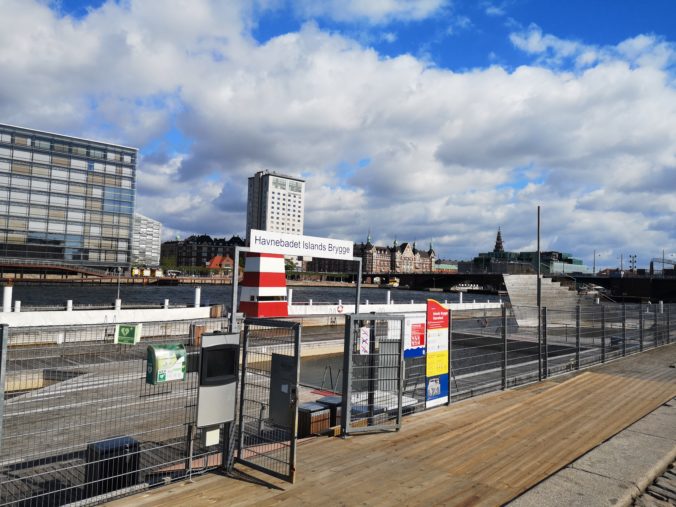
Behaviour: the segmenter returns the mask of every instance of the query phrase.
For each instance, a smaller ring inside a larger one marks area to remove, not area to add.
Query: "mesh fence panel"
[[[240,400],[239,431],[239,461],[282,478],[293,481],[294,461],[297,421],[296,398],[297,394],[300,333],[300,325],[291,323],[274,321],[267,324],[262,320],[253,319],[245,321],[244,336],[244,356]]]
[[[193,433],[193,461],[189,459],[189,428],[195,421],[197,388],[198,350],[193,344],[190,334],[191,324],[197,324],[206,332],[226,326],[225,320],[210,319],[202,321],[144,323],[142,341],[134,345],[113,344],[114,325],[9,329],[2,424],[0,472],[0,505],[60,505],[76,501],[93,504],[158,483],[215,467],[220,459],[217,449],[200,447],[199,432]],[[153,385],[146,383],[148,344],[182,344],[186,352],[186,381],[174,381]]]
[[[452,315],[452,326],[451,359],[452,373],[450,381],[453,399],[460,399],[473,396],[489,390],[500,388],[502,380],[503,345],[502,326],[502,319],[500,314],[496,312],[489,314],[478,314],[474,311],[470,312],[454,311]]]
[[[539,355],[538,332],[537,328],[538,318],[537,308],[528,307],[506,308],[507,324],[507,346],[506,386],[513,386],[533,381],[538,379]],[[517,322],[517,316],[525,323],[520,326]]]
[[[495,315],[477,316],[475,311],[453,311],[452,342],[452,395],[455,400],[506,387],[518,385],[618,358],[633,353],[668,343],[674,338],[674,327],[670,319],[676,305],[635,305],[608,304],[586,306],[570,309],[544,309],[540,317],[541,327],[538,333],[538,308],[521,306],[506,309],[503,327],[502,318]]]
[[[348,319],[349,347],[347,360],[349,364],[347,368],[349,386],[344,390],[343,427],[347,433],[356,433],[368,431],[398,429],[403,411],[412,412],[420,403],[420,398],[403,396],[402,362],[403,358],[402,328],[404,321],[403,316],[377,316],[374,321],[372,315],[352,316]],[[421,371],[420,360],[415,360],[410,366],[409,384],[405,388],[415,396],[420,396],[421,389],[424,402],[425,378],[420,378]]]

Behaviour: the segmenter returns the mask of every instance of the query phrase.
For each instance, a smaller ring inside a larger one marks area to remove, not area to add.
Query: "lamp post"
[[[117,297],[116,299],[120,300],[120,279],[122,268],[118,266],[116,269],[117,271]]]

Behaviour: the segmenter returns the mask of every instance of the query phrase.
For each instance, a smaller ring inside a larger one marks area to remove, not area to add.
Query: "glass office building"
[[[145,216],[139,213],[135,213],[132,242],[132,263],[136,265],[150,267],[158,267],[160,263],[161,249],[161,223],[158,221]]]
[[[21,260],[39,260],[108,268],[129,265],[130,261],[134,208],[137,149],[29,129],[0,124],[0,257]]]

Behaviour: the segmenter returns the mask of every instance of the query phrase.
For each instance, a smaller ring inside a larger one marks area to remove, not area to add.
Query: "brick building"
[[[244,241],[238,236],[233,236],[227,240],[224,238],[212,238],[207,235],[193,235],[182,241],[178,240],[164,242],[161,247],[161,261],[164,266],[194,266],[205,267],[214,257],[219,256],[235,258],[235,249],[237,246],[244,247]]]
[[[370,234],[366,242],[354,245],[354,257],[362,257],[362,270],[366,273],[388,274],[407,273],[428,273],[433,271],[436,259],[436,254],[431,245],[427,251],[417,249],[415,242],[398,244],[396,239],[392,246],[378,246],[371,243]],[[318,272],[354,272],[356,268],[354,261],[314,258],[307,270]]]

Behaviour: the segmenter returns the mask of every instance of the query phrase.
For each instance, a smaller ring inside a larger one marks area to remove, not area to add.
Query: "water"
[[[21,302],[23,306],[40,306],[65,305],[67,300],[72,300],[74,306],[93,305],[112,305],[117,295],[117,285],[94,286],[74,284],[47,284],[45,285],[18,285],[13,287],[13,299]],[[124,305],[141,304],[145,305],[152,304],[162,305],[167,298],[172,305],[190,305],[194,303],[195,286],[186,285],[174,286],[162,286],[120,285],[120,297]],[[397,303],[407,303],[412,300],[416,303],[423,303],[428,299],[435,299],[441,302],[459,302],[458,293],[441,293],[400,289],[363,288],[361,294],[361,303],[385,303],[390,289],[391,300]],[[355,288],[343,287],[297,287],[290,287],[293,291],[293,304],[308,303],[311,299],[314,304],[336,304],[340,300],[345,304],[354,304],[356,293]],[[231,306],[231,286],[203,285],[201,289],[201,305],[223,304]],[[498,301],[497,295],[471,294],[464,294],[463,298],[464,302]]]

